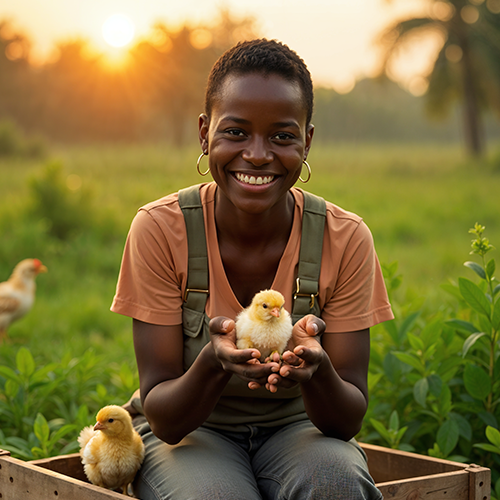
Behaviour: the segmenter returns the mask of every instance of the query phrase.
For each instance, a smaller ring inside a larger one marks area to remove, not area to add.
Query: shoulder
[[[347,243],[354,235],[358,238],[371,240],[371,233],[368,227],[363,221],[362,217],[339,206],[329,201],[325,200],[326,212],[325,233],[330,235],[333,238]],[[296,204],[299,207],[300,213],[303,213],[304,205],[304,197],[306,192],[299,188],[293,188],[292,192],[294,196]],[[310,195],[311,193],[306,193]]]
[[[184,217],[179,202],[179,193],[176,192],[151,202],[139,208],[132,224],[133,230],[158,230],[162,232],[180,231],[185,233],[185,228]],[[215,191],[215,187],[214,183],[207,183],[199,186],[201,199],[204,206],[213,201]]]

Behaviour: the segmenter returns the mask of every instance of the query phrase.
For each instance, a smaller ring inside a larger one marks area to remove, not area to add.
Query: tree
[[[412,37],[423,32],[432,32],[441,34],[443,41],[428,79],[427,102],[429,111],[435,115],[444,115],[450,110],[454,102],[458,100],[462,103],[466,148],[471,155],[478,156],[484,153],[486,142],[482,119],[483,110],[491,108],[500,113],[500,0],[429,0],[429,12],[427,16],[409,18],[395,23],[383,32],[381,39],[385,46],[383,71],[387,71],[390,60],[396,49]]]

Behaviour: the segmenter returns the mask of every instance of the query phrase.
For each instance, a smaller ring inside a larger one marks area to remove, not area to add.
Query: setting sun
[[[135,33],[135,27],[133,22],[126,16],[122,14],[114,14],[105,21],[102,27],[102,35],[105,41],[112,47],[124,47],[132,41]]]

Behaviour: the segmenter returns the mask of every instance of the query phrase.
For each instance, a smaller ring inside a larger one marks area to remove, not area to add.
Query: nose
[[[245,149],[242,154],[242,158],[246,161],[256,166],[262,166],[272,162],[273,158],[273,154],[270,150],[266,140],[261,137],[254,137],[250,142]]]

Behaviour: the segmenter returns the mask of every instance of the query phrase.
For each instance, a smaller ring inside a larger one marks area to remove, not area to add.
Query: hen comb
[[[34,258],[36,259],[33,259],[33,263],[36,270],[37,270],[42,266],[42,262],[38,259]]]

